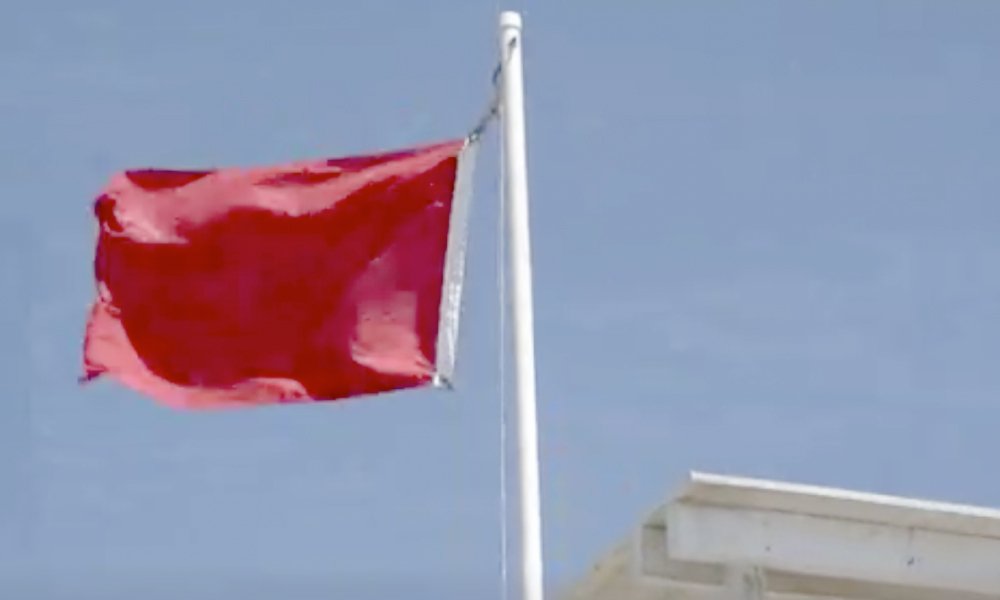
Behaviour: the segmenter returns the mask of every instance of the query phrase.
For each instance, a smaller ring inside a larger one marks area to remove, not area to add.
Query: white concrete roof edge
[[[1000,600],[1000,510],[825,487],[691,471],[668,501],[648,512],[638,527],[564,596],[572,600],[709,600],[723,593],[743,593],[748,599],[764,589],[767,598],[790,600],[886,600],[904,598],[915,600]],[[747,592],[747,568],[760,576]]]
[[[812,485],[788,483],[771,480],[732,476],[692,471],[678,493],[674,497],[675,501],[745,508],[753,508],[883,523],[907,527],[920,527],[971,535],[1000,538],[1000,510],[974,506],[885,495]]]

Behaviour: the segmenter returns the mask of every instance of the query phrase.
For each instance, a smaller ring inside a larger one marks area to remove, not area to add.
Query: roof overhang
[[[635,535],[615,549],[568,597],[577,600],[696,600],[721,598],[720,591],[731,590],[731,598],[789,600],[973,600],[1000,599],[1000,511],[982,508],[767,481],[694,473],[674,498],[649,516]]]

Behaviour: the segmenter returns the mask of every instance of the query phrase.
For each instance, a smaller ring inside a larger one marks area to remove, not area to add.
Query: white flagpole
[[[543,600],[542,538],[536,400],[533,311],[524,107],[521,29],[521,16],[515,12],[503,12],[500,17],[501,89],[499,111],[502,122],[502,149],[505,169],[504,176],[505,199],[508,210],[509,264],[511,276],[513,342],[516,377],[520,499],[522,582],[522,600]]]

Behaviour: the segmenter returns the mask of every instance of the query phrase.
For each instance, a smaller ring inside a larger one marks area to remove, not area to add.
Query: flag
[[[202,408],[340,399],[449,382],[453,371],[464,265],[466,217],[475,143],[457,140],[398,151],[261,168],[190,171],[134,170],[115,175],[93,205],[99,229],[94,265],[97,293],[85,329],[83,382],[106,375],[139,392],[174,407]]]

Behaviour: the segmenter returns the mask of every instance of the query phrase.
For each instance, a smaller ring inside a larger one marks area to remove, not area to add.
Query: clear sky
[[[571,582],[695,469],[999,506],[1000,315],[1000,4],[991,1],[625,2],[512,0],[524,9],[546,552],[550,586]],[[496,56],[495,1],[97,1],[7,2],[0,20],[0,323],[0,381],[0,596],[29,600],[409,598],[415,600],[498,598],[497,152],[495,130],[480,157],[457,392],[407,392],[358,402],[206,414],[175,413],[109,383],[78,388],[82,327],[92,295],[93,197],[112,173],[122,168],[251,165],[400,147],[464,134],[487,104]]]

